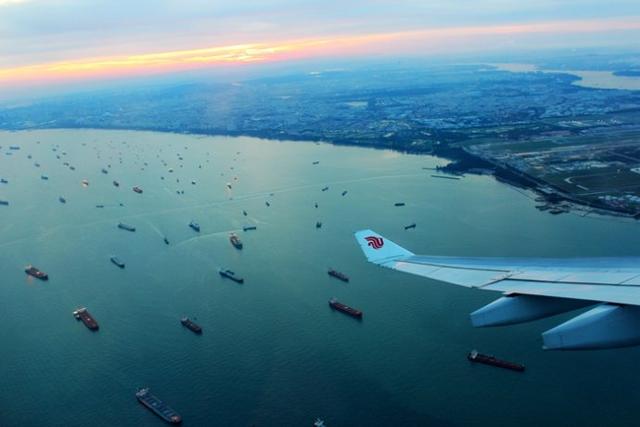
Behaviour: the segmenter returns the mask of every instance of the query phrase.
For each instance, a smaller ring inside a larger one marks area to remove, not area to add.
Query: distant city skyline
[[[425,56],[446,53],[488,53],[519,49],[637,47],[640,36],[640,4],[627,0],[609,2],[605,5],[596,1],[539,1],[531,4],[504,0],[460,1],[372,0],[346,3],[334,1],[322,2],[284,0],[229,2],[146,0],[129,3],[102,0],[91,2],[76,0],[0,0],[0,89],[74,82],[171,73],[178,71],[319,58],[357,58],[411,56]]]

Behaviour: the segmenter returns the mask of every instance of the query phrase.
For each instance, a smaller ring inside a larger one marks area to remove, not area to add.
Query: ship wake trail
[[[228,229],[230,230],[225,230],[211,233],[198,235],[184,240],[175,245],[175,247],[179,247],[202,239],[206,239],[223,235],[226,236],[230,233],[234,233],[242,231],[241,229]]]

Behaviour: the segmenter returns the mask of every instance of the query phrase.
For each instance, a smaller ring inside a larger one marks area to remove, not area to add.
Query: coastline
[[[39,127],[19,129],[0,129],[10,132],[41,130],[115,130],[141,132],[157,132],[181,135],[237,137],[248,137],[278,141],[284,141],[320,143],[342,146],[366,148],[382,150],[391,150],[405,154],[422,155],[429,155],[450,161],[450,163],[436,170],[453,175],[475,174],[480,175],[490,175],[500,182],[513,187],[533,191],[538,195],[537,201],[544,202],[551,208],[558,207],[562,209],[562,213],[567,213],[574,210],[576,206],[587,209],[585,215],[592,213],[612,217],[621,217],[640,220],[640,213],[611,208],[605,205],[591,204],[571,196],[550,184],[515,170],[507,165],[477,156],[471,153],[463,147],[453,146],[449,143],[422,145],[405,145],[401,142],[396,144],[386,145],[375,144],[370,141],[361,141],[355,142],[348,139],[327,140],[319,137],[294,135],[278,132],[249,132],[194,129],[177,130],[166,128],[125,127],[109,126],[101,127],[58,126],[54,127]]]

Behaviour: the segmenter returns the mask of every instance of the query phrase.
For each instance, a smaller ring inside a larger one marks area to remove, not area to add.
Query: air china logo
[[[374,236],[368,236],[364,239],[368,242],[368,246],[372,247],[373,249],[377,250],[383,247],[384,246],[384,242],[383,238]]]

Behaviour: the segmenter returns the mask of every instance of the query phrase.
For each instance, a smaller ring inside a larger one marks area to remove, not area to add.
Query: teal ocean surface
[[[543,352],[540,334],[576,313],[517,326],[486,329],[472,329],[467,314],[500,295],[460,288],[374,267],[366,262],[352,236],[355,230],[369,227],[417,253],[444,255],[567,257],[640,255],[640,228],[637,222],[597,216],[553,215],[535,210],[532,196],[481,175],[455,180],[431,178],[431,169],[444,160],[387,151],[308,143],[123,131],[51,130],[0,134],[0,183],[0,198],[11,204],[0,207],[0,426],[161,426],[164,422],[140,405],[133,396],[138,387],[147,386],[183,416],[185,426],[309,426],[319,416],[330,426],[444,426],[637,425],[639,348],[588,352]],[[524,375],[467,362],[466,353],[473,348],[527,365]],[[85,305],[101,324],[94,334],[73,318],[72,310]],[[328,301],[332,296],[365,312],[361,322],[330,309]],[[180,325],[179,319],[186,315],[196,319],[205,332],[199,337]],[[246,279],[242,285],[218,277],[218,267],[230,268]],[[23,272],[28,263],[49,273],[49,282],[34,280]],[[326,275],[329,267],[346,273],[352,280],[346,284]],[[237,251],[227,238],[236,231],[245,246]],[[116,228],[120,220],[137,228],[135,234]],[[127,266],[119,269],[108,260],[116,254]],[[199,234],[187,227],[192,219],[202,226]],[[243,232],[241,227],[253,225],[258,230]],[[416,229],[404,231],[404,226],[416,222]]]

